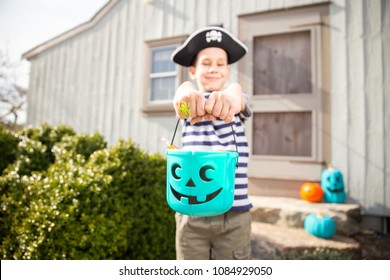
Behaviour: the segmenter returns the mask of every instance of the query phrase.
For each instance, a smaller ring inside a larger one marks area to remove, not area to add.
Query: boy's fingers
[[[191,112],[190,116],[193,117],[199,116],[201,115],[203,116],[205,112],[204,111],[204,106],[205,102],[203,94],[201,92],[193,91],[195,92],[191,92],[187,98],[190,105],[190,112]]]
[[[221,112],[223,108],[223,103],[218,100],[214,105],[212,111],[212,115],[217,116],[215,117],[220,117]]]
[[[199,116],[203,116],[205,113],[204,106],[205,108],[205,101],[203,96],[198,96],[196,102],[196,108],[195,115],[193,114],[194,117]]]
[[[176,103],[175,110],[178,117],[178,118],[182,119],[186,119],[186,118],[190,117],[190,103],[186,101],[184,100],[185,99],[181,100]]]
[[[204,118],[201,116],[196,116],[198,117],[193,117],[190,122],[191,126],[192,125],[202,120]]]
[[[204,119],[212,121],[216,121],[217,118],[211,114],[207,113],[206,113],[204,117]]]
[[[182,115],[181,111],[178,106],[180,105],[176,104],[174,108],[176,113],[176,116],[180,119],[184,118],[182,116]]]
[[[223,120],[225,120],[226,116],[228,115],[230,107],[225,104],[223,105],[225,106],[223,106],[219,115],[219,118]]]
[[[235,116],[234,111],[233,109],[230,109],[224,120],[226,124],[227,123],[230,123],[232,120],[233,122],[234,114]]]
[[[205,104],[205,109],[206,113],[212,114],[213,113],[213,109],[216,102],[216,94],[211,94],[207,100]]]
[[[203,93],[195,91],[178,102],[175,108],[176,114],[179,118],[184,119],[192,117],[191,124],[195,124],[203,119],[215,121],[218,117],[228,123],[232,121],[235,114],[236,104],[232,104],[230,99],[225,96],[220,95],[223,93],[217,91],[212,93],[207,100],[204,98]],[[180,108],[183,106],[187,108]]]

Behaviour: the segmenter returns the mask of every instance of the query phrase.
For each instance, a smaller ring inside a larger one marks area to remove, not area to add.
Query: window
[[[174,97],[174,93],[177,86],[177,66],[174,62],[170,60],[170,56],[172,52],[176,49],[176,46],[170,46],[166,47],[161,47],[152,49],[151,71],[150,76],[150,102],[159,101],[164,101],[172,99]]]
[[[174,63],[170,58],[172,53],[185,39],[185,37],[178,37],[176,38],[172,38],[161,40],[147,42],[148,49],[146,62],[145,88],[145,92],[142,111],[149,114],[156,113],[173,112],[172,100],[176,89],[183,79],[183,68]]]
[[[247,125],[248,138],[251,152],[248,173],[250,177],[268,180],[309,180],[318,181],[328,152],[328,145],[329,101],[325,98],[329,92],[327,63],[328,57],[327,5],[317,5],[302,8],[240,16],[240,39],[249,46],[250,59],[239,61],[239,82],[251,93],[253,117],[248,120]]]

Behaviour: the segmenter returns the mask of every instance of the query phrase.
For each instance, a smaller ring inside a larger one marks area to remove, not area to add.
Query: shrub
[[[120,141],[118,145],[112,148],[111,153],[110,162],[116,162],[116,168],[112,168],[109,172],[113,179],[113,184],[116,188],[110,190],[113,196],[115,194],[123,198],[128,198],[125,202],[129,217],[133,224],[131,229],[128,233],[128,241],[130,245],[124,254],[132,259],[173,259],[175,256],[174,251],[175,237],[173,213],[167,205],[165,197],[166,171],[165,167],[166,161],[159,155],[154,155],[150,156],[136,147],[134,143]]]
[[[54,126],[52,127],[45,123],[44,123],[39,127],[30,127],[20,131],[18,134],[11,132],[0,127],[0,148],[2,152],[0,158],[3,169],[0,169],[1,173],[5,175],[9,173],[16,173],[9,176],[15,180],[15,176],[18,177],[26,175],[30,175],[35,171],[45,171],[54,161],[54,155],[51,148],[57,143],[59,143],[64,136],[76,134],[69,126]],[[9,191],[8,186],[3,179],[3,183],[0,187],[0,195],[2,196]]]
[[[17,156],[17,146],[20,140],[18,136],[13,132],[4,129],[0,125],[0,175],[1,175],[3,171],[7,166],[15,161]]]
[[[115,146],[108,148],[102,136],[98,134],[90,135],[83,134],[56,138],[55,141],[48,139],[45,146],[52,144],[53,163],[46,169],[31,172],[31,174],[19,175],[16,168],[0,178],[0,189],[8,190],[2,197],[1,217],[2,229],[1,244],[2,258],[7,259],[174,259],[174,224],[173,213],[167,205],[165,199],[165,159],[159,155],[151,155],[141,150],[131,141],[126,142],[121,139]]]
[[[34,171],[45,171],[54,161],[54,156],[52,149],[55,144],[61,141],[62,137],[69,135],[74,135],[75,133],[72,128],[65,126],[50,126],[46,123],[44,123],[38,127],[30,127],[20,131],[17,137],[17,146],[11,153],[15,155],[11,158],[13,165],[6,168],[3,172],[7,173],[15,170],[20,176],[29,175]],[[8,145],[11,151],[13,142],[9,140]]]
[[[71,136],[76,134],[74,130],[70,127],[65,125],[55,126],[51,126],[46,123],[42,123],[39,127],[34,127],[30,126],[18,133],[32,140],[40,142],[47,147],[48,151],[52,151],[51,150],[55,144],[61,141],[62,137],[67,136]]]
[[[8,173],[13,171],[17,172],[21,176],[26,175],[30,175],[34,171],[44,171],[49,167],[52,162],[52,155],[51,151],[48,151],[47,147],[40,142],[25,137],[21,137],[21,139],[17,147],[17,157],[13,164],[8,166],[4,171],[4,173]]]

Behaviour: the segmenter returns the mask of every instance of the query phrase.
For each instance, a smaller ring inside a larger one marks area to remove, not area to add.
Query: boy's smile
[[[223,49],[219,48],[212,47],[201,50],[198,54],[195,65],[189,68],[189,72],[192,78],[197,80],[198,86],[200,90],[207,91],[218,91],[223,89],[226,82],[229,77],[230,73],[230,69],[227,62],[227,53]]]

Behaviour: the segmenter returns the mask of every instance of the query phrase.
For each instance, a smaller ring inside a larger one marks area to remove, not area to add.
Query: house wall
[[[390,79],[389,71],[390,61],[389,43],[390,11],[390,3],[386,1],[334,1],[330,7],[331,21],[331,115],[332,119],[331,126],[332,147],[331,152],[334,165],[340,168],[345,176],[348,193],[351,198],[364,206],[364,213],[382,216],[390,216],[390,150],[389,146],[390,118],[390,93],[389,89]]]
[[[160,138],[164,136],[170,139],[175,125],[175,116],[147,116],[141,112],[144,79],[145,41],[188,34],[199,28],[209,24],[222,24],[234,34],[238,34],[238,16],[247,14],[330,2],[330,72],[331,94],[323,98],[330,98],[331,130],[326,132],[331,135],[330,152],[333,164],[343,172],[349,197],[361,204],[366,215],[390,216],[390,104],[389,6],[390,2],[383,0],[340,0],[330,1],[296,0],[158,0],[151,1],[131,0],[121,0],[91,27],[49,48],[43,48],[39,53],[32,56],[26,55],[31,63],[28,115],[28,124],[36,125],[44,121],[53,124],[68,124],[78,132],[93,132],[98,131],[104,135],[110,144],[114,144],[119,138],[132,139],[142,148],[154,153],[164,153],[165,147]],[[237,68],[233,64],[232,81],[238,78]]]

